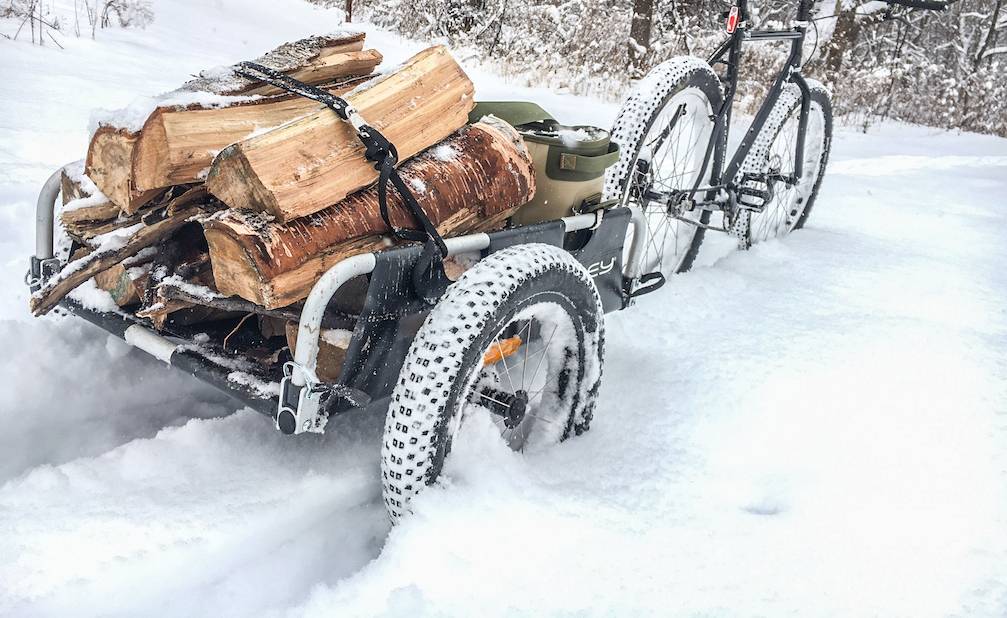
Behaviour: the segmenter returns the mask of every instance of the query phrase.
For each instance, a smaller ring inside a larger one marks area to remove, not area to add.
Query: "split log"
[[[83,161],[78,169],[71,170],[69,165],[61,173],[61,191],[63,207],[59,213],[60,220],[68,233],[75,239],[81,242],[101,232],[92,232],[92,229],[116,220],[119,215],[119,209],[104,196],[83,174]]]
[[[151,115],[142,109],[115,115],[101,122],[90,143],[86,167],[87,173],[114,204],[129,214],[157,195],[158,190],[171,185],[201,181],[200,172],[205,172],[215,154],[225,146],[264,128],[272,127],[318,109],[319,104],[301,99],[291,108],[292,96],[280,101],[249,101],[249,95],[276,94],[276,89],[261,82],[234,73],[235,66],[205,71],[176,90],[157,97]],[[364,33],[333,33],[284,44],[254,61],[314,85],[323,86],[341,78],[346,84],[333,88],[338,95],[360,82],[347,78],[369,74],[381,60],[380,52],[363,49]],[[274,104],[279,106],[257,112],[242,109],[232,121],[226,112],[234,106],[242,107]],[[224,113],[163,119],[164,112],[211,111]],[[182,140],[176,149],[159,150],[160,140]],[[190,105],[193,101],[205,99],[207,94],[217,97],[213,106]],[[148,124],[153,124],[152,144],[147,146],[144,134]],[[173,165],[182,165],[185,169],[168,176],[164,169],[173,170]],[[140,114],[136,125],[129,124],[125,117]],[[138,155],[143,168],[138,175],[134,169]],[[146,116],[148,121],[142,127],[137,123]]]
[[[159,108],[148,118],[133,145],[129,176],[135,191],[143,192],[150,189],[184,183],[201,182],[207,174],[214,156],[228,145],[270,127],[275,127],[320,109],[318,102],[298,96],[288,96],[263,102],[244,103],[222,108],[203,108],[196,106],[185,108]],[[351,89],[359,80],[327,88],[332,94],[340,95]],[[101,156],[98,149],[93,156]],[[134,208],[132,203],[126,210]]]
[[[62,197],[62,202],[64,206],[72,201],[94,196],[99,198],[104,197],[92,181],[84,173],[84,159],[63,167],[59,174],[59,193]]]
[[[363,51],[365,33],[348,31],[308,37],[297,41],[285,43],[252,61],[282,73],[291,74],[305,67],[318,64],[325,58],[332,55]],[[258,80],[242,76],[233,71],[239,65],[234,65],[224,68],[215,68],[204,71],[172,93],[168,93],[167,97],[183,92],[205,92],[220,95],[235,95],[246,94],[263,84]],[[302,81],[307,81],[313,85],[322,85],[332,77],[323,75],[316,78],[309,74],[303,75]]]
[[[102,236],[119,229],[133,226],[141,222],[160,207],[164,207],[169,215],[193,203],[204,203],[210,198],[202,184],[191,188],[181,184],[163,193],[156,202],[146,205],[132,215],[126,215],[115,209],[115,214],[110,218],[99,220],[92,220],[93,218],[108,213],[105,202],[93,207],[86,206],[76,207],[73,202],[68,206],[72,209],[61,212],[60,217],[66,231],[76,241],[89,246],[95,246]]]
[[[283,307],[306,297],[313,284],[329,267],[351,255],[381,249],[389,243],[382,235],[389,231],[380,214],[376,187],[372,187],[320,212],[285,224],[273,222],[261,214],[235,210],[223,211],[202,221],[212,266],[220,293],[241,297],[268,308]],[[529,154],[516,130],[500,121],[491,123],[483,122],[471,126],[403,165],[399,172],[405,182],[413,188],[417,201],[444,236],[493,229],[534,196],[534,173]],[[389,192],[389,215],[396,226],[417,227],[397,193]]]
[[[144,307],[137,312],[137,316],[149,318],[158,330],[163,328],[170,314],[192,307],[184,302],[168,302],[157,297],[157,290],[162,282],[170,280],[186,281],[211,287],[215,285],[209,263],[209,256],[201,226],[195,223],[191,223],[184,226],[171,236],[150,249],[154,254],[150,267],[150,274],[146,282],[147,287],[142,297]],[[205,316],[208,320],[217,318],[214,312],[199,310],[185,313],[187,318]],[[193,190],[176,198],[175,202],[183,202]]]
[[[138,190],[131,180],[131,172],[134,148],[140,134],[127,129],[104,126],[98,129],[91,140],[86,161],[86,172],[110,200],[124,212],[133,213],[160,193],[161,189]]]
[[[47,282],[44,287],[32,295],[30,302],[31,311],[37,316],[47,313],[72,290],[94,276],[168,237],[204,211],[198,206],[191,206],[150,225],[140,225],[124,242],[120,239],[109,239],[107,244],[99,247],[85,257],[72,261],[59,273]]]
[[[149,319],[153,327],[159,331],[164,329],[170,318],[174,324],[184,325],[229,319],[247,312],[240,312],[207,304],[185,294],[173,295],[170,291],[185,288],[200,290],[200,295],[218,295],[213,288],[214,283],[211,271],[207,270],[196,274],[190,281],[177,276],[166,277],[147,291],[146,305],[136,312],[137,317]]]
[[[114,221],[119,218],[119,209],[106,199],[90,206],[80,205],[76,208],[73,200],[69,204],[71,208],[60,211],[60,220],[69,233],[77,238],[90,237],[104,232],[94,232],[95,228]],[[79,202],[83,200],[75,200]]]
[[[210,192],[232,207],[271,213],[281,223],[320,211],[378,178],[373,165],[364,158],[364,150],[351,126],[328,109],[323,109],[261,134],[228,146],[214,160],[206,180]],[[394,71],[370,80],[344,96],[362,116],[396,145],[400,160],[405,160],[463,127],[472,108],[474,87],[464,72],[443,46],[436,46],[419,53]]]
[[[70,236],[83,245],[74,255],[72,259],[78,259],[92,251],[87,241],[99,235],[120,227],[132,225],[139,221],[119,222],[119,209],[106,198],[83,174],[83,161],[64,167],[61,176],[61,193],[64,207],[59,214],[65,230]],[[123,307],[138,303],[142,297],[146,275],[149,270],[149,256],[139,260],[141,254],[114,266],[94,276],[97,287],[109,293],[118,306]]]
[[[175,187],[163,193],[159,201],[146,206],[132,215],[125,215],[85,178],[83,183],[69,179],[64,175],[62,192],[68,201],[60,211],[58,215],[65,231],[69,236],[80,244],[95,247],[100,241],[100,237],[120,229],[136,225],[160,205],[185,205],[197,199],[205,202],[208,197],[204,189],[198,192],[189,190],[187,195],[185,186]],[[180,202],[177,198],[182,195],[188,196]]]
[[[136,311],[137,317],[148,319],[155,330],[163,331],[168,324],[169,317],[173,326],[187,326],[231,319],[240,315],[219,310],[199,305],[195,305],[179,301],[170,301],[164,304],[158,304]]]
[[[141,222],[144,213],[139,212],[133,215],[127,216],[118,215],[114,218],[103,221],[69,221],[61,216],[66,231],[74,240],[86,245],[94,245],[96,239],[116,230],[133,226]]]
[[[299,319],[300,311],[288,308],[268,309],[237,297],[223,295],[210,287],[187,281],[183,281],[179,278],[171,278],[158,285],[155,291],[155,298],[160,302],[178,302],[192,306],[199,305],[234,314],[252,314],[285,322]],[[328,328],[336,328],[341,325],[346,326],[347,318],[331,317],[327,314],[323,317],[322,326]]]
[[[87,173],[111,200],[126,213],[133,213],[156,196],[165,188],[173,185],[202,182],[215,155],[228,145],[264,129],[281,125],[293,119],[312,113],[321,107],[317,102],[297,96],[287,96],[259,101],[246,101],[223,107],[205,107],[194,105],[181,107],[165,106],[156,108],[147,119],[139,132],[107,126],[100,127],[92,138],[88,151],[86,167]],[[360,78],[326,88],[331,93],[341,95],[360,83]]]
[[[63,168],[61,172],[60,187],[62,202],[64,206],[70,202],[90,196],[90,192],[85,192],[79,179],[72,178],[70,174],[70,168],[76,164],[69,164]],[[81,165],[79,172],[83,174],[83,166]]]
[[[383,58],[378,51],[373,49],[323,55],[302,67],[285,73],[291,77],[305,83],[316,85],[326,84],[338,80],[344,81],[349,77],[368,75],[380,64]],[[250,95],[273,96],[285,94],[285,91],[268,84],[255,85],[240,94]]]

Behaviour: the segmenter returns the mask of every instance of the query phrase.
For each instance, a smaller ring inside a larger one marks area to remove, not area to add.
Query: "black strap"
[[[321,103],[333,110],[343,120],[349,120],[349,113],[352,108],[347,101],[322,89],[300,81],[289,76],[257,63],[246,61],[237,64],[234,72],[244,77],[257,81],[262,81],[281,89]]]
[[[286,91],[319,102],[333,111],[343,120],[351,123],[365,150],[365,158],[374,163],[379,175],[377,186],[380,214],[394,236],[399,239],[425,243],[413,277],[417,293],[428,302],[436,302],[450,282],[443,270],[443,261],[448,252],[445,242],[406,184],[401,178],[395,166],[398,161],[398,154],[395,146],[376,129],[359,121],[353,122],[355,112],[349,102],[320,88],[307,84],[262,65],[251,62],[241,62],[234,71],[245,77],[264,82]],[[419,229],[401,228],[392,223],[388,207],[388,186],[389,182],[399,195],[407,209],[419,225]]]

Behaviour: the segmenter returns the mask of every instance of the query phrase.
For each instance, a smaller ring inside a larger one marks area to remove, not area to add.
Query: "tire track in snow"
[[[137,438],[152,436],[165,426],[181,424],[191,418],[205,418],[229,414],[235,409],[226,396],[164,365],[82,320],[70,318],[47,318],[39,321],[24,322],[0,319],[0,338],[6,350],[0,360],[0,375],[5,376],[5,385],[0,394],[0,423],[5,429],[0,434],[0,483],[17,476],[33,467],[46,464],[57,465],[77,458],[94,456]]]
[[[178,615],[247,615],[298,601],[312,586],[350,574],[376,555],[388,527],[380,501],[376,452],[379,424],[361,417],[334,423],[334,434],[297,440],[279,434],[263,416],[247,410],[225,419],[194,420],[181,427],[162,430],[152,439],[136,440],[102,455],[55,466],[41,466],[0,488],[0,615],[132,615],[156,613]]]

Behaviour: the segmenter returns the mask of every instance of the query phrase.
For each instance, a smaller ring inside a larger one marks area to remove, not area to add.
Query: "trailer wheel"
[[[589,428],[600,386],[604,335],[602,306],[598,292],[587,270],[564,250],[545,244],[525,244],[504,249],[478,262],[453,284],[419,330],[407,355],[391,400],[385,426],[382,451],[383,498],[393,523],[408,512],[411,497],[438,478],[455,439],[464,434],[465,421],[478,413],[488,415],[500,430],[501,438],[514,450],[536,449],[581,433]]]

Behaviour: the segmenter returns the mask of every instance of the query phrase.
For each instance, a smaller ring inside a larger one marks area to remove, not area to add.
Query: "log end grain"
[[[280,211],[273,194],[261,181],[254,172],[245,153],[245,147],[240,143],[235,143],[222,150],[214,160],[206,179],[206,186],[210,193],[232,208],[261,211],[275,215]]]
[[[131,172],[134,148],[138,134],[122,129],[110,127],[100,127],[92,138],[85,163],[85,173],[106,196],[125,213],[132,214],[160,193],[160,189],[140,191],[134,188],[131,181]]]
[[[213,276],[218,292],[225,296],[237,296],[271,309],[266,291],[260,283],[264,277],[256,269],[256,260],[246,253],[246,248],[232,235],[212,226],[204,225],[204,232],[210,254],[216,258],[210,260]]]
[[[168,139],[163,120],[165,109],[158,107],[146,120],[140,133],[135,137],[128,170],[129,175],[135,188],[142,190],[151,190],[175,184],[170,179],[171,167],[169,157]]]

